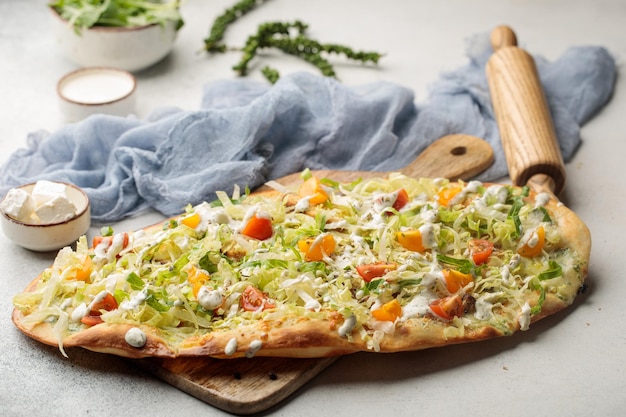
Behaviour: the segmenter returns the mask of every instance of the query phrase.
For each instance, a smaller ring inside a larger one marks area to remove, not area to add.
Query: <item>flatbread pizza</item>
[[[415,179],[396,173],[385,177],[339,183],[304,172],[301,183],[290,188],[271,181],[265,191],[250,194],[236,188],[230,195],[220,191],[217,201],[188,207],[182,215],[136,232],[118,232],[107,228],[90,244],[83,236],[74,248],[62,248],[54,262],[21,293],[14,297],[13,321],[24,334],[51,346],[84,348],[129,357],[167,357],[204,356],[220,358],[263,356],[296,357],[322,357],[363,351],[376,352],[410,351],[510,335],[570,305],[583,286],[588,267],[591,241],[587,226],[571,211],[548,194],[534,192],[525,187],[438,179]]]

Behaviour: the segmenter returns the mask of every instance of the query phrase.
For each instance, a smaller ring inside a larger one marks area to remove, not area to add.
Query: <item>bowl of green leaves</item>
[[[155,64],[167,56],[172,49],[178,32],[183,25],[183,19],[179,11],[179,0],[54,0],[48,3],[52,13],[52,29],[65,56],[76,64],[86,67],[102,66],[111,67],[133,72],[139,71]]]

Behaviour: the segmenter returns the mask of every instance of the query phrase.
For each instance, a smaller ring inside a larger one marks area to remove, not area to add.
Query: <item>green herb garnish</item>
[[[133,290],[142,290],[145,286],[145,282],[139,276],[139,275],[134,272],[132,272],[127,276],[126,280],[130,285]]]
[[[113,236],[114,232],[113,228],[110,226],[103,226],[100,230],[101,237],[102,236]]]
[[[559,277],[563,275],[562,268],[557,262],[553,261],[549,261],[549,264],[547,269],[539,274],[537,278],[541,281],[555,278]]]
[[[536,305],[531,308],[531,314],[535,315],[541,312],[542,306],[544,302],[546,297],[546,293],[544,288],[540,283],[538,279],[534,279],[529,282],[529,287],[534,290],[539,291],[539,297]]]
[[[456,267],[460,272],[465,273],[471,273],[474,268],[474,264],[470,261],[466,259],[455,258],[445,255],[441,254],[437,254],[437,260],[442,263]]]
[[[54,0],[47,4],[53,9],[79,33],[81,29],[87,29],[95,26],[116,27],[138,27],[153,24],[165,25],[169,21],[176,22],[176,31],[185,24],[179,12],[179,0]]]
[[[230,8],[226,9],[222,14],[215,19],[210,31],[209,36],[204,40],[205,46],[205,50],[209,52],[224,52],[227,50],[227,46],[221,42],[228,26],[234,22],[239,18],[253,9],[260,3],[256,0],[241,0]]]
[[[337,78],[334,68],[327,58],[332,54],[343,55],[350,60],[377,64],[382,54],[375,52],[355,51],[346,46],[332,43],[321,43],[308,37],[306,33],[307,25],[301,21],[297,20],[292,22],[269,22],[259,25],[256,33],[249,36],[244,46],[240,49],[243,54],[240,60],[233,68],[241,77],[248,74],[250,61],[257,56],[257,52],[262,49],[273,48],[302,59],[319,69],[324,76]],[[241,0],[216,18],[211,28],[209,36],[204,40],[204,49],[208,52],[218,52],[222,53],[234,48],[230,48],[222,42],[226,29],[240,17],[252,10],[262,2],[254,0]],[[264,66],[261,71],[268,81],[275,83],[280,76],[278,71],[268,66]]]

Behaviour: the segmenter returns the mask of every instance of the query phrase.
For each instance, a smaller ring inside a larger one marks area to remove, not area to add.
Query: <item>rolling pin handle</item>
[[[506,47],[517,46],[517,38],[514,31],[508,26],[503,25],[495,28],[491,33],[490,38],[490,42],[493,50],[496,51]]]
[[[565,169],[551,115],[534,60],[530,54],[518,47],[515,32],[506,26],[499,26],[491,32],[491,41],[494,52],[486,64],[486,71],[492,103],[511,179],[515,185],[526,185],[533,176],[540,174],[544,176],[530,182],[531,185],[545,185],[541,188],[553,187],[552,192],[557,195],[563,190],[565,179]],[[546,175],[552,179],[546,181]]]

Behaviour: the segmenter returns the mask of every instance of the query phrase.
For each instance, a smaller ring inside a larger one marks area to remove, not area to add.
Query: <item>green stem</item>
[[[261,69],[261,72],[270,83],[273,84],[277,82],[280,77],[280,75],[278,71],[268,66],[266,66]]]
[[[243,55],[240,61],[232,68],[242,76],[247,75],[249,62],[256,56],[259,49],[268,48],[276,48],[283,52],[300,58],[318,68],[324,76],[337,78],[332,64],[322,55],[335,54],[343,54],[348,58],[356,61],[377,63],[382,56],[381,54],[374,52],[355,51],[348,47],[336,44],[323,44],[307,37],[305,33],[308,26],[299,20],[291,23],[279,22],[271,22],[260,25],[256,33],[248,38],[242,50]],[[271,69],[265,71],[275,80],[278,73]],[[290,32],[294,29],[298,32],[292,37]]]
[[[204,39],[205,46],[205,50],[209,52],[225,52],[227,48],[222,42],[225,33],[228,26],[234,22],[240,17],[251,11],[258,5],[264,1],[262,0],[241,0],[232,7],[225,10],[224,13],[216,18],[212,26],[208,37]]]
[[[254,59],[260,49],[269,48],[275,48],[283,52],[300,58],[318,68],[324,76],[337,78],[333,67],[326,57],[330,54],[342,55],[352,60],[377,64],[382,55],[374,52],[355,51],[346,46],[337,44],[323,44],[307,37],[305,33],[309,25],[297,20],[293,22],[270,22],[259,25],[256,33],[248,37],[242,50],[242,56],[240,60],[233,68],[241,77],[247,75],[249,63]],[[263,2],[263,0],[241,0],[216,18],[211,28],[209,36],[204,40],[206,52],[225,52],[228,48],[222,41],[226,30],[228,26]],[[261,71],[268,80],[273,83],[279,78],[278,71],[266,66]]]

